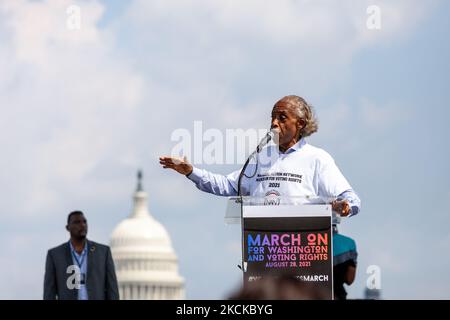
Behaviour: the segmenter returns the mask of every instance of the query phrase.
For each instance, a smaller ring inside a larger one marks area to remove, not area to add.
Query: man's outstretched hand
[[[185,175],[189,175],[193,170],[193,166],[188,162],[186,156],[182,159],[170,157],[160,157],[159,159],[160,163],[163,167],[164,168],[170,168],[176,171],[181,174]]]

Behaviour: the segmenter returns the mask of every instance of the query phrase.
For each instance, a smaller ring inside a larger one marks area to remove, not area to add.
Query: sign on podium
[[[242,228],[242,265],[244,285],[252,281],[256,281],[264,277],[273,277],[289,275],[297,278],[320,290],[330,299],[333,299],[332,209],[327,199],[307,197],[282,197],[270,198],[241,197],[237,198],[230,198],[225,218],[227,223],[240,223]]]

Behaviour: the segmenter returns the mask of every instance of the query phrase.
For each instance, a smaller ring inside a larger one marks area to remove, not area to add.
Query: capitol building
[[[178,273],[178,260],[171,243],[170,236],[162,224],[155,220],[148,210],[148,196],[142,187],[142,173],[139,171],[137,189],[133,196],[134,207],[129,217],[119,223],[112,233],[110,245],[115,266],[119,288],[120,298],[124,300],[147,300],[170,299],[185,299],[184,280]]]

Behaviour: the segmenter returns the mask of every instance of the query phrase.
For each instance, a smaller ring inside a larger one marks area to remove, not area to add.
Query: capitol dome
[[[138,172],[138,186],[133,198],[134,202],[134,208],[130,216],[119,224],[112,233],[110,245],[115,265],[121,299],[127,300],[156,299],[185,299],[184,280],[178,273],[178,260],[171,243],[170,237],[164,226],[153,218],[149,212],[147,204],[148,198],[147,193],[143,191],[141,182],[142,174]]]

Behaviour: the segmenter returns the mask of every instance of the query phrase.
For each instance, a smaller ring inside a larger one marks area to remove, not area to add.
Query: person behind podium
[[[273,144],[264,147],[265,151],[258,154],[257,159],[246,167],[239,187],[238,185],[241,169],[226,175],[215,174],[195,167],[188,162],[186,158],[182,159],[171,157],[160,157],[160,164],[165,168],[170,168],[184,175],[193,182],[200,190],[220,196],[234,196],[239,195],[259,197],[278,196],[286,197],[297,196],[312,196],[327,199],[334,199],[331,203],[334,210],[342,216],[354,216],[360,211],[360,199],[335,163],[334,159],[325,151],[308,143],[306,138],[318,130],[318,122],[312,108],[303,98],[293,95],[282,97],[274,106],[271,115],[271,130],[278,135]],[[270,161],[262,161],[267,153],[271,156]]]
[[[347,300],[347,293],[344,284],[349,286],[354,282],[356,274],[358,251],[357,253],[356,243],[353,239],[340,233],[337,226],[341,221],[340,217],[336,216],[333,219],[333,276],[334,300]]]

